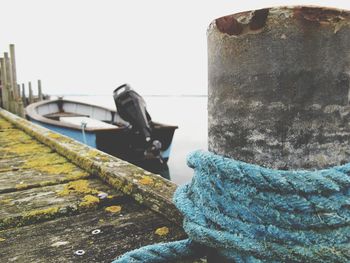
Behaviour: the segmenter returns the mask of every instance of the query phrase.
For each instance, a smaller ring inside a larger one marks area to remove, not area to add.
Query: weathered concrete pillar
[[[210,26],[208,31],[209,87],[208,111],[209,117],[209,150],[222,155],[249,162],[280,169],[319,168],[350,162],[350,110],[349,99],[350,77],[350,12],[341,10],[311,7],[282,7],[240,13],[216,19]]]

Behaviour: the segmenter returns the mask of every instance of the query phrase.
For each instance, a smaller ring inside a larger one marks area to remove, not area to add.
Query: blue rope
[[[187,240],[148,246],[132,251],[117,259],[113,263],[132,262],[166,262],[201,255],[201,246],[213,248],[222,256],[235,262],[253,263],[268,262],[350,262],[350,164],[317,171],[287,171],[275,170],[230,159],[207,152],[198,151],[191,154],[188,158],[188,165],[194,169],[194,176],[190,184],[179,187],[174,196],[174,202],[184,216],[183,226],[190,239]],[[136,256],[137,260],[131,261]]]

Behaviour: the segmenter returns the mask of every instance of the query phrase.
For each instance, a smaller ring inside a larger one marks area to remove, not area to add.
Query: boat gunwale
[[[35,109],[41,105],[50,104],[57,104],[60,102],[65,102],[74,103],[87,106],[91,106],[105,110],[118,115],[117,111],[101,106],[82,102],[70,100],[62,99],[57,99],[55,100],[45,100],[33,103],[29,105],[25,108],[25,112],[26,116],[33,120],[37,121],[42,123],[70,129],[77,130],[81,131],[81,126],[73,124],[54,120],[43,116],[37,113]],[[115,131],[121,131],[127,129],[127,127],[116,126],[115,128],[101,128],[91,127],[93,128],[86,127],[85,130],[87,132],[92,132]],[[169,125],[151,121],[154,125],[158,125],[162,129],[177,129],[179,126]]]

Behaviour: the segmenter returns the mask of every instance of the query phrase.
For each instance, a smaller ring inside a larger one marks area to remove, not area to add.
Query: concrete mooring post
[[[209,84],[208,114],[209,118],[209,149],[213,152],[240,160],[269,167],[283,169],[313,169],[342,164],[350,161],[350,107],[349,102],[350,80],[350,11],[315,7],[281,7],[245,12],[227,16],[217,19],[211,23],[208,32]]]

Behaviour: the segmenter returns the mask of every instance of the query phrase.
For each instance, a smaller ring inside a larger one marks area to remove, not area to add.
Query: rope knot
[[[174,202],[184,216],[183,226],[191,241],[183,241],[182,252],[187,255],[198,255],[207,249],[198,249],[198,247],[213,248],[222,256],[232,261],[241,262],[350,262],[350,164],[317,171],[298,170],[294,171],[285,171],[270,169],[219,156],[209,152],[197,151],[188,156],[188,165],[194,169],[194,176],[189,184],[179,187],[174,196]],[[151,249],[156,249],[159,255],[164,245],[157,245]],[[189,244],[196,244],[197,249],[195,254]],[[162,261],[141,261],[145,262],[164,262]],[[175,255],[173,260],[179,257]]]

